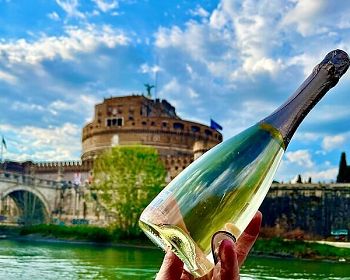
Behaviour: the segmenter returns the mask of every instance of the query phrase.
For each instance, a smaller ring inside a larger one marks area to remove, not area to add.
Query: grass
[[[77,240],[97,242],[112,242],[115,238],[115,237],[110,229],[98,227],[86,226],[67,226],[48,224],[39,224],[41,225],[27,226],[20,229],[20,235],[38,234],[45,237],[54,238],[59,238],[73,240]]]
[[[329,259],[350,258],[350,249],[344,248],[339,248],[325,244],[321,244],[309,242],[291,240],[291,241],[280,239],[282,238],[273,238],[271,239],[258,239],[255,244],[253,248],[253,253],[257,254],[278,256],[285,257],[290,257],[312,259]]]
[[[19,234],[23,236],[32,235],[36,235],[41,237],[59,239],[71,241],[85,241],[101,243],[120,243],[132,245],[140,245],[153,246],[153,244],[143,233],[136,235],[127,235],[119,230],[111,227],[109,228],[97,227],[85,225],[68,226],[64,225],[44,224],[39,225],[27,226],[20,228]]]

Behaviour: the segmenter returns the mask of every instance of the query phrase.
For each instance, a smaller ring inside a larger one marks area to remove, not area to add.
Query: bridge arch
[[[33,218],[35,214],[35,220],[33,219],[34,223],[41,223],[46,222],[49,218],[51,211],[50,205],[44,195],[40,191],[35,188],[29,186],[21,185],[16,185],[18,186],[13,186],[6,189],[1,195],[2,200],[8,196],[14,201],[18,209],[21,213],[24,220],[26,221],[27,219],[23,217],[28,217],[29,214]],[[26,200],[32,203],[30,205],[26,205]]]

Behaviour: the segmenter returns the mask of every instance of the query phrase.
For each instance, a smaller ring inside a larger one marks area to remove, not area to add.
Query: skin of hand
[[[260,229],[262,218],[262,214],[258,211],[235,244],[232,240],[223,240],[220,245],[219,250],[219,260],[212,271],[208,275],[196,279],[205,280],[236,280],[240,278],[239,273],[239,269],[245,260],[250,250],[257,239]],[[161,268],[157,275],[156,280],[193,280],[194,278],[191,274],[184,270],[182,261],[169,249],[164,258]]]

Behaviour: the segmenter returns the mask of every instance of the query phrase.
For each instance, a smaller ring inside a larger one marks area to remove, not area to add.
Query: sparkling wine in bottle
[[[216,146],[196,160],[177,176],[149,205],[142,214],[139,222],[141,227],[149,238],[163,249],[170,247],[185,264],[187,269],[196,277],[204,276],[214,267],[212,254],[222,239],[227,238],[237,239],[248,224],[257,211],[267,193],[282,157],[295,131],[306,115],[325,94],[331,88],[336,85],[341,76],[345,73],[349,66],[349,57],[343,50],[334,50],[328,54],[321,63],[316,66],[311,74],[290,98],[273,113],[261,121],[237,135]]]

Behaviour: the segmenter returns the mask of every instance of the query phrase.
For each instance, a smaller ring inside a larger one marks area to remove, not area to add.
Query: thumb
[[[182,274],[183,270],[183,264],[181,260],[170,250],[169,249],[165,256],[162,264],[160,270],[157,275],[156,280],[179,280]]]

